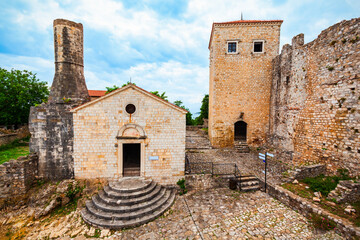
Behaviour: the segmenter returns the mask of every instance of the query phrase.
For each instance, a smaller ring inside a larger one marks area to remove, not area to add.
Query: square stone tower
[[[280,28],[283,21],[279,20],[257,21],[259,20],[242,20],[230,22],[213,23],[209,45],[210,54],[209,95],[209,136],[212,146],[217,147],[227,147],[232,146],[238,141],[246,141],[248,145],[254,146],[258,146],[264,143],[269,126],[269,112],[270,96],[272,77],[272,60],[279,54],[279,48]]]

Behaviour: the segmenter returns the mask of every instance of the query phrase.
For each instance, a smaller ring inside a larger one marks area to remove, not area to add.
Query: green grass
[[[22,141],[21,140],[17,140],[9,144],[8,144],[1,146],[0,147],[0,164],[2,164],[12,159],[16,159],[21,156],[25,156],[29,154],[29,146],[26,145],[28,144],[21,142],[24,141],[28,140],[26,139],[22,139]]]

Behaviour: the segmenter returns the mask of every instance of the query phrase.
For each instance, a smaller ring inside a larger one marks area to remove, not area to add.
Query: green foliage
[[[21,156],[25,156],[29,154],[29,146],[24,141],[24,140],[28,140],[28,138],[24,138],[26,139],[16,140],[14,142],[4,145],[0,146],[0,164],[4,163],[12,159],[16,159]]]
[[[165,92],[164,91],[161,95],[158,91],[151,91],[149,92],[167,101],[169,100],[167,98],[169,97],[165,95],[167,93]]]
[[[64,98],[62,99],[64,103],[69,103],[71,100],[71,98],[62,97]]]
[[[341,181],[342,180],[350,180],[351,178],[349,175],[349,170],[347,169],[337,169],[337,173]]]
[[[335,189],[340,179],[338,176],[329,176],[319,175],[318,177],[312,178],[307,178],[303,181],[309,185],[311,190],[315,192],[320,192],[325,196],[327,196],[330,192],[331,191]]]
[[[7,69],[0,68],[0,125],[16,125],[26,123],[28,122],[30,107],[43,102],[46,102],[49,94],[49,90],[45,82],[40,82],[32,72],[25,70],[22,71],[13,69],[10,71],[5,70]]]
[[[123,87],[129,84],[132,84],[136,86],[136,84],[129,81],[128,82],[122,85],[122,87]],[[115,85],[114,84],[114,86],[115,86]]]
[[[183,178],[181,179],[179,179],[177,183],[177,184],[180,188],[180,195],[186,194],[187,192],[187,190],[185,184],[185,179]]]
[[[114,85],[112,86],[114,87],[106,87],[106,91],[107,90],[105,94],[107,94],[119,88],[118,86]]]
[[[208,119],[208,115],[209,99],[209,94],[206,94],[202,100],[202,104],[200,108],[200,114],[195,120],[195,125],[202,125],[203,123],[203,119]]]
[[[192,115],[189,109],[184,106],[182,101],[181,100],[178,100],[174,101],[174,103],[175,105],[184,109],[188,111],[188,113],[186,115],[186,125],[194,125],[194,120],[192,119]]]
[[[68,188],[66,194],[66,195],[70,200],[71,202],[75,200],[78,194],[80,194],[82,192],[83,188],[78,185],[75,185],[75,186],[71,183],[68,184]]]
[[[317,229],[325,231],[332,230],[336,228],[336,223],[332,220],[331,220],[324,216],[318,214],[312,213],[309,218],[310,222],[316,230]]]

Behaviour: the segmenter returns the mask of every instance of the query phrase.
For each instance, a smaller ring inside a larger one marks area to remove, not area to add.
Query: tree
[[[17,125],[29,122],[28,121],[30,107],[43,102],[46,102],[49,95],[49,90],[46,82],[42,82],[37,79],[35,74],[29,71],[25,70],[22,71],[13,69],[10,71],[5,70],[7,69],[0,68],[0,125]]]
[[[209,96],[210,95],[206,94],[203,99],[202,102],[202,106],[200,108],[200,114],[195,120],[196,125],[202,125],[203,123],[203,119],[208,119],[208,114],[209,100]]]
[[[167,101],[168,101],[167,98],[169,98],[165,95],[166,93],[167,92],[163,92],[161,95],[158,91],[150,91],[150,93],[151,93]]]
[[[188,111],[188,113],[186,115],[186,125],[194,125],[194,120],[192,119],[192,115],[188,108],[187,108],[184,106],[182,101],[181,100],[178,100],[174,101],[174,103],[175,105],[184,109]]]
[[[113,85],[113,87],[106,87],[106,91],[107,90],[105,94],[107,94],[119,88],[119,86]]]

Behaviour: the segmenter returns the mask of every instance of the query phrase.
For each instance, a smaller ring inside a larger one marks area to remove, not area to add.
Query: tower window
[[[256,40],[258,41],[254,41],[253,44],[253,52],[256,53],[263,53],[264,51],[264,41],[262,40]]]
[[[230,41],[232,42],[227,42],[227,53],[236,54],[238,52],[237,49],[237,42],[235,41]]]

